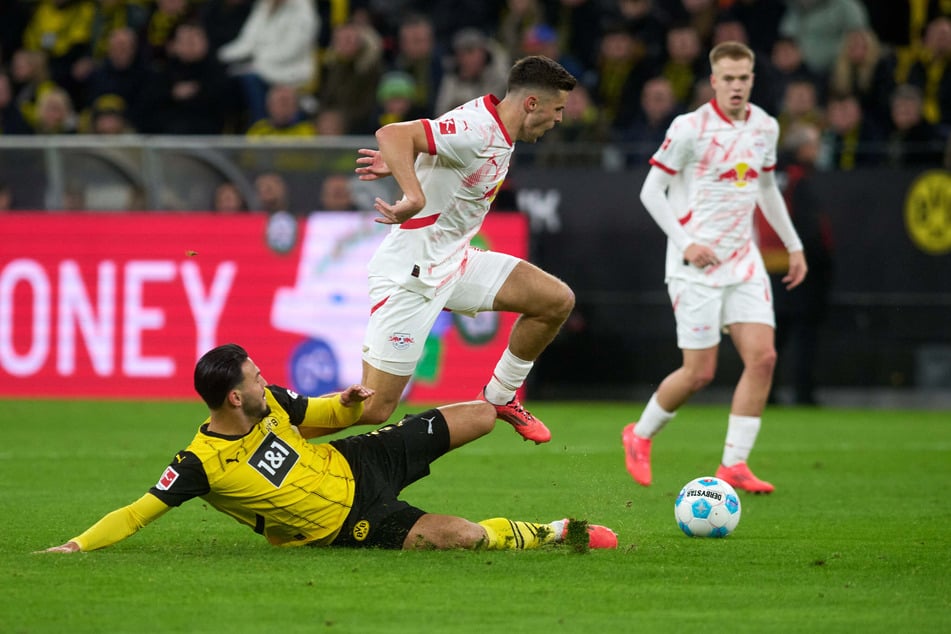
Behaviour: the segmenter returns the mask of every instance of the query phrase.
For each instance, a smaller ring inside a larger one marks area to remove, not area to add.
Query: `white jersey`
[[[666,273],[667,279],[677,278],[712,286],[725,286],[744,282],[766,273],[754,238],[753,216],[760,190],[759,177],[763,172],[776,169],[776,147],[779,131],[776,120],[759,107],[749,104],[745,121],[732,121],[711,101],[692,112],[676,117],[669,128],[664,142],[650,160],[650,164],[674,176],[668,191],[668,199],[686,233],[695,241],[713,248],[721,264],[702,269],[685,264],[683,253],[668,239]]]
[[[469,243],[479,230],[507,173],[514,145],[498,116],[496,105],[500,100],[490,94],[466,103],[434,120],[422,120],[429,143],[429,153],[417,156],[415,170],[426,197],[426,206],[413,217],[400,225],[394,225],[370,261],[369,274],[387,277],[399,285],[431,298],[437,290],[458,277],[466,266]]]

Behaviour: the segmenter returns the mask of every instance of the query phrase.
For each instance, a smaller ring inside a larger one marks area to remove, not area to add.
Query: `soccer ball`
[[[674,508],[677,524],[686,535],[697,537],[725,537],[732,533],[738,525],[741,514],[741,506],[739,498],[733,487],[723,480],[712,477],[701,477],[691,481],[682,488],[676,499]]]

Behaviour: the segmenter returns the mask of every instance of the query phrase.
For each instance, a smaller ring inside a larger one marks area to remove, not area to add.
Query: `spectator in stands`
[[[92,26],[95,13],[95,3],[89,0],[42,0],[35,9],[23,37],[23,47],[31,51],[40,51],[46,54],[50,77],[58,85],[67,90],[74,101],[77,97],[81,87],[91,69],[91,48]]]
[[[710,42],[719,13],[718,0],[675,0],[668,3],[672,21],[676,23],[685,24],[693,28],[702,42],[706,43]]]
[[[36,120],[34,127],[34,133],[44,135],[74,134],[77,129],[77,117],[69,94],[62,88],[56,87],[42,93],[37,103]]]
[[[704,78],[697,81],[694,87],[691,101],[686,110],[688,112],[695,110],[702,105],[710,101],[716,96],[708,78]]]
[[[609,130],[622,130],[632,124],[638,112],[641,93],[645,82],[651,76],[650,65],[646,59],[645,45],[630,34],[620,24],[611,24],[606,27],[601,43],[600,54],[596,67],[596,78],[592,92],[595,102],[602,111],[602,119]]]
[[[221,133],[223,126],[223,103],[227,88],[227,79],[220,63],[209,53],[207,37],[203,28],[198,22],[190,22],[177,26],[168,47],[168,60],[159,72],[149,91],[149,95],[145,102],[153,105],[144,132],[186,135],[212,135]]]
[[[928,122],[942,127],[945,134],[951,127],[951,17],[941,16],[928,23],[921,48],[908,73],[907,82],[918,87],[922,90],[924,119]]]
[[[96,12],[92,23],[91,46],[91,57],[97,62],[107,57],[113,33],[120,29],[130,28],[135,34],[141,32],[148,20],[149,13],[145,5],[139,0],[100,0],[96,5]]]
[[[352,177],[348,174],[329,174],[324,179],[321,185],[320,196],[319,209],[323,211],[355,211],[357,207],[353,199],[351,188]]]
[[[709,76],[709,64],[705,56],[698,32],[687,23],[673,24],[666,34],[665,55],[660,74],[667,79],[673,92],[675,100],[681,107],[685,107],[691,96],[696,81]]]
[[[169,47],[177,27],[189,20],[192,16],[193,9],[190,4],[189,0],[156,0],[147,21],[142,45],[147,58],[151,62],[163,62],[167,59],[169,52]]]
[[[925,119],[923,111],[924,102],[920,88],[910,84],[901,84],[896,87],[891,100],[891,119],[886,141],[886,153],[885,164],[891,167],[937,168],[942,165],[945,145],[947,138],[941,135],[938,128]]]
[[[644,85],[641,96],[641,109],[633,124],[623,132],[622,141],[637,144],[629,156],[629,164],[639,166],[646,166],[648,160],[664,140],[667,131],[675,116],[684,111],[684,104],[678,103],[671,81],[662,75],[649,79]]]
[[[545,13],[542,0],[506,0],[496,32],[496,38],[504,49],[511,60],[516,60],[528,54],[523,50],[523,43],[526,33],[537,25],[545,23]]]
[[[608,140],[608,134],[600,115],[600,110],[594,103],[589,90],[580,82],[568,95],[562,121],[544,135],[547,142],[534,146],[536,164],[553,167],[588,166],[600,160],[602,149],[600,145]],[[517,203],[512,203],[507,207],[502,206],[505,186],[494,203],[495,208],[508,209],[517,209]],[[573,144],[569,151],[565,144]]]
[[[803,54],[804,62],[808,68],[825,82],[847,33],[853,30],[865,28],[869,25],[867,11],[860,0],[788,0],[786,10],[779,27],[780,34],[795,40]]]
[[[866,7],[869,14],[870,24],[883,44],[894,51],[897,63],[895,78],[896,84],[906,83],[908,72],[912,63],[916,60],[923,45],[924,37],[928,23],[940,16],[951,17],[951,4],[944,0],[913,0],[897,2],[866,0]]]
[[[225,181],[217,186],[214,193],[213,210],[219,213],[226,214],[241,213],[247,211],[247,205],[241,192],[237,185],[229,181]]]
[[[411,76],[400,71],[390,71],[383,76],[379,83],[377,94],[378,107],[376,119],[377,127],[401,121],[410,121],[426,117],[425,111],[414,105],[415,88]]]
[[[456,0],[448,1],[416,0],[412,3],[421,11],[425,11],[433,21],[438,51],[450,53],[452,41],[456,34],[465,29],[475,29],[484,34],[495,33],[499,26],[505,0]],[[378,3],[399,6],[400,2]]]
[[[546,4],[546,16],[545,23],[551,25],[559,35],[562,50],[574,56],[587,69],[594,69],[600,54],[600,44],[603,34],[603,10],[598,0],[548,0]]]
[[[874,166],[880,163],[880,154],[882,139],[882,130],[863,111],[857,97],[851,94],[838,95],[834,93],[827,102],[825,129],[822,136],[823,149],[818,165],[819,169],[845,171],[860,167]]]
[[[445,72],[436,101],[436,112],[445,112],[482,95],[491,94],[501,97],[505,93],[508,71],[510,65],[508,57],[501,45],[475,28],[468,28],[459,31],[452,40],[452,54],[450,66]]]
[[[283,177],[277,172],[266,172],[261,174],[255,179],[254,184],[258,205],[256,209],[267,213],[268,217],[266,231],[266,239],[269,247],[280,253],[284,253],[292,249],[297,242],[298,234],[298,220],[294,212],[290,210],[287,184]]]
[[[0,67],[0,136],[7,135],[13,135],[28,134],[32,133],[32,129],[25,119],[22,113],[14,101],[12,88],[10,78],[6,71]]]
[[[341,136],[349,134],[347,126],[347,119],[343,111],[333,108],[325,107],[319,109],[314,118],[315,126],[318,136]]]
[[[253,123],[247,132],[248,136],[271,136],[312,137],[317,135],[317,129],[315,124],[301,108],[297,89],[291,86],[276,84],[271,86],[268,92],[266,107],[267,114],[265,118]]]
[[[852,94],[856,96],[866,118],[870,119],[877,127],[882,128],[888,117],[888,100],[894,88],[894,79],[895,65],[893,57],[883,50],[874,32],[866,28],[851,31],[847,33],[840,50],[831,68],[829,91],[834,94]]]
[[[46,54],[41,51],[35,51],[20,49],[15,52],[11,61],[10,72],[11,87],[14,103],[21,113],[24,119],[31,128],[35,126],[37,105],[39,97],[45,92],[58,86],[50,79],[46,59]]]
[[[124,99],[118,95],[106,94],[98,97],[92,104],[85,116],[88,121],[81,126],[81,132],[100,135],[130,134],[136,131],[127,117],[127,108]]]
[[[817,354],[820,347],[821,326],[828,314],[830,292],[833,279],[832,234],[827,201],[815,190],[814,175],[820,150],[820,129],[811,123],[797,123],[789,130],[779,155],[778,167],[785,176],[783,195],[801,241],[809,266],[809,275],[799,287],[790,293],[777,292],[782,286],[782,278],[788,268],[788,256],[779,239],[764,221],[757,224],[760,240],[760,249],[772,282],[776,324],[776,347],[779,360],[778,378],[792,387],[792,404],[817,406],[816,387]],[[775,381],[769,400],[776,403],[775,389],[780,381]],[[770,236],[769,244],[765,244],[764,235]],[[791,373],[781,372],[788,367]],[[756,219],[763,220],[759,213]]]
[[[350,22],[338,26],[333,30],[330,49],[326,53],[320,74],[321,78],[317,98],[320,108],[338,109],[346,115],[348,132],[355,134],[366,134],[374,131],[373,116],[377,104],[376,95],[378,83],[383,72],[382,43],[377,33],[367,25]]]
[[[256,177],[254,184],[259,203],[262,210],[272,213],[282,211],[287,211],[289,207],[288,191],[286,182],[282,176],[276,172],[265,172]]]
[[[205,0],[200,9],[200,19],[208,35],[209,47],[212,52],[217,55],[218,50],[223,46],[237,39],[250,16],[253,5],[253,0]]]
[[[249,114],[249,121],[256,121],[266,117],[266,97],[268,88],[273,84],[283,84],[299,88],[311,82],[315,74],[314,48],[320,25],[313,0],[256,0],[253,9],[236,39],[221,47],[217,53],[220,60],[228,64],[231,72],[238,76]]]
[[[578,59],[569,53],[562,50],[558,35],[550,25],[539,23],[526,30],[520,43],[519,52],[519,57],[530,55],[541,55],[557,61],[570,73],[578,79],[581,84],[593,79]]]
[[[794,123],[801,122],[811,123],[820,126],[823,122],[824,111],[820,108],[816,85],[807,79],[794,79],[787,84],[780,111],[776,117],[780,127],[780,141],[784,134]]]
[[[786,88],[792,80],[805,80],[811,82],[816,88],[820,103],[825,103],[825,81],[818,75],[810,70],[803,60],[802,51],[795,39],[781,36],[775,43],[769,59],[776,73],[773,77],[775,81],[775,94],[779,96],[781,102],[786,92]]]
[[[663,0],[616,0],[614,9],[608,13],[606,19],[616,21],[629,33],[644,45],[646,58],[658,62],[664,59],[666,46],[666,33],[672,21],[670,12],[663,7]]]
[[[88,80],[85,91],[87,103],[91,103],[103,95],[111,94],[120,96],[127,105],[127,117],[137,129],[143,126],[147,104],[142,103],[143,96],[147,94],[149,85],[154,79],[154,74],[151,68],[143,59],[139,51],[137,34],[131,27],[123,26],[113,30],[109,38],[107,56],[98,63]]]
[[[412,14],[399,24],[397,50],[391,66],[391,70],[403,71],[413,78],[415,89],[413,104],[424,111],[427,118],[435,115],[435,103],[443,73],[442,58],[436,48],[435,37],[431,20],[426,15]]]
[[[747,44],[757,53],[757,57],[769,57],[779,34],[779,25],[786,10],[786,4],[784,0],[733,0],[732,4],[721,12],[720,20],[727,19],[736,20],[742,23],[748,36]],[[755,97],[755,86],[753,102],[760,103]],[[757,73],[756,81],[759,82],[760,78]]]

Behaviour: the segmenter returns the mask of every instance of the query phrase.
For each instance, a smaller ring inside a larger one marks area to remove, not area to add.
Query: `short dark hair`
[[[507,90],[511,92],[516,89],[533,88],[548,90],[555,90],[572,91],[578,80],[557,62],[547,57],[539,55],[525,57],[517,61],[511,69],[509,74]]]
[[[229,392],[243,381],[243,371],[242,366],[249,356],[245,349],[238,344],[231,343],[221,345],[206,352],[197,362],[194,373],[194,388],[210,409],[218,409],[224,402]]]

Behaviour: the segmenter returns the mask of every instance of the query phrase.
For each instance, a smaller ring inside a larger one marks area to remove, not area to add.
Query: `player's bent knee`
[[[778,358],[777,352],[773,349],[768,349],[756,355],[754,359],[748,364],[751,370],[766,374],[770,374],[774,371]]]
[[[544,306],[543,314],[552,321],[557,321],[559,324],[564,322],[570,314],[575,305],[575,294],[566,284],[559,282],[559,287],[556,292],[549,296]]]
[[[715,376],[715,368],[705,368],[690,373],[690,379],[691,389],[696,392],[708,386],[713,380]]]

